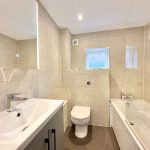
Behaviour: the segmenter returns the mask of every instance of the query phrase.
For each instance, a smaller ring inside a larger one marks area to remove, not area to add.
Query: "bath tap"
[[[121,98],[122,100],[126,100],[127,96],[123,93],[121,93]]]
[[[127,97],[128,100],[132,101],[133,99],[133,94],[129,94]]]
[[[127,95],[123,93],[122,92],[121,97],[122,100],[131,101],[133,100],[133,94],[127,94]]]
[[[12,94],[8,94],[7,97],[7,107],[8,107],[7,111],[10,112],[17,110],[16,109],[16,103],[15,105],[14,101],[24,101],[28,99],[29,98],[19,97],[15,96],[20,94],[22,93],[10,93]]]

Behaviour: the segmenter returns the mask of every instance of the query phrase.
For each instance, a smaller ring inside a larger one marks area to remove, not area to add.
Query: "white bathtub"
[[[121,150],[150,150],[150,103],[148,103],[142,100],[136,101],[135,101],[128,103],[119,99],[111,99],[110,112],[110,124],[112,127],[116,136],[117,140]],[[130,125],[131,121],[134,125]]]

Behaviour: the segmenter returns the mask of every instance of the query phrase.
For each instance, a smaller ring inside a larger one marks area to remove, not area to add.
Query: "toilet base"
[[[88,125],[82,126],[75,125],[75,135],[79,138],[83,138],[87,136],[88,130]]]

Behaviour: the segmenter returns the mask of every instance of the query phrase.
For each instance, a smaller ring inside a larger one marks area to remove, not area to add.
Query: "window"
[[[138,67],[137,52],[137,50],[136,46],[127,46],[126,49],[126,68],[133,69],[139,68]]]
[[[103,69],[108,69],[109,67],[109,48],[89,48],[88,50],[87,48],[86,55],[86,69],[88,70]]]

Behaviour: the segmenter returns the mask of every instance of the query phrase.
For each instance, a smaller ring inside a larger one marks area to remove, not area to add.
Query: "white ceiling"
[[[17,40],[28,39],[36,37],[36,4],[35,0],[0,0],[0,33],[2,33]]]
[[[142,26],[149,22],[150,20],[150,0],[40,0],[41,2],[55,21],[60,28],[69,28],[72,34],[91,32],[107,30],[123,28]],[[77,19],[77,15],[81,13],[84,17],[82,21],[78,21]]]

